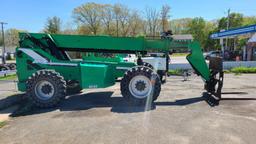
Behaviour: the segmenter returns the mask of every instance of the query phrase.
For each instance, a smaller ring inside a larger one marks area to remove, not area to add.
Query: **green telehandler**
[[[16,50],[16,58],[18,81],[18,90],[26,93],[27,96],[36,106],[44,108],[56,106],[67,94],[80,92],[82,89],[97,88],[105,88],[114,85],[117,77],[121,77],[120,88],[122,96],[130,103],[136,105],[144,105],[148,102],[151,103],[157,99],[160,93],[162,85],[159,74],[155,69],[148,65],[143,64],[143,59],[142,55],[153,52],[163,53],[166,61],[164,73],[168,73],[169,63],[169,52],[183,44],[178,43],[168,38],[155,39],[140,37],[122,37],[100,36],[70,35],[49,34],[41,33],[19,33],[20,40],[19,45]],[[198,42],[193,41],[186,45],[190,52],[187,59],[197,75],[201,76],[205,84],[205,89],[220,99],[223,82],[222,58],[211,58],[209,68],[203,56],[201,48]],[[101,59],[97,58],[84,58],[81,60],[71,59],[68,54],[69,51],[73,52],[90,53],[105,53],[128,54],[137,54],[139,59],[135,62],[128,62],[115,58]]]

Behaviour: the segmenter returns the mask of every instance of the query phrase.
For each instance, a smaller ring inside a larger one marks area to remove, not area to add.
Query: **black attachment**
[[[209,68],[211,73],[210,80],[206,82],[205,88],[207,91],[207,92],[216,97],[217,97],[219,101],[221,98],[221,93],[223,85],[224,74],[223,69],[223,62],[221,57],[213,57],[215,58],[210,58]]]

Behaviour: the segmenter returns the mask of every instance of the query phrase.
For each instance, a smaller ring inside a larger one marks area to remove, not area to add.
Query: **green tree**
[[[7,47],[14,47],[18,46],[19,38],[19,32],[23,32],[23,30],[13,29],[7,29],[5,32],[5,43]]]
[[[206,39],[208,35],[205,32],[206,25],[206,21],[202,18],[200,17],[199,17],[192,19],[192,20],[188,25],[188,33],[192,34],[195,40],[199,41],[202,47],[204,47],[206,42]]]
[[[215,40],[210,38],[210,35],[218,31],[217,28],[217,23],[215,22],[206,22],[206,26],[205,27],[204,32],[206,36],[206,38],[204,39],[206,39],[204,47],[204,50],[207,51],[220,49],[219,41]]]
[[[101,21],[102,11],[104,7],[105,6],[101,4],[97,4],[92,2],[93,3],[87,3],[82,5],[78,7],[73,10],[73,15],[75,19],[75,20],[78,24],[79,25],[83,25],[83,26],[87,25],[88,27],[95,36],[99,31],[100,29]]]
[[[243,20],[243,24],[244,26],[249,25],[256,24],[256,17],[254,16],[250,16],[252,17],[244,17]]]
[[[61,32],[61,21],[59,17],[53,16],[55,17],[50,18],[50,17],[48,18],[44,29],[43,31],[46,33],[56,34]]]
[[[243,19],[244,19],[242,14],[240,13],[231,13],[229,16],[229,18],[225,17],[223,17],[219,20],[218,27],[218,31],[225,29],[226,30],[227,28],[227,24],[229,29],[235,28],[243,26]],[[232,38],[234,39],[225,39],[224,43],[225,41],[225,44],[227,40],[227,46],[229,50],[232,50],[238,42],[238,39],[236,38]]]
[[[239,27],[243,25],[243,15],[239,13],[231,13],[229,17],[230,18],[224,17],[222,17],[219,21],[218,26],[218,30],[227,29],[227,24],[229,20],[229,28],[234,28]]]
[[[180,19],[175,19],[171,21],[170,22],[170,27],[174,34],[187,34],[188,30],[188,24],[193,20],[190,18],[182,18]]]

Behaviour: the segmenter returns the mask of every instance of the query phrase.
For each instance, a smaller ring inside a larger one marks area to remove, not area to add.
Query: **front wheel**
[[[142,66],[143,66],[151,68],[153,71],[154,69],[153,65],[149,64],[151,63],[144,62],[143,61]]]
[[[126,72],[121,82],[121,92],[123,96],[129,103],[137,105],[145,105],[147,101],[147,103],[151,103],[157,99],[160,93],[161,89],[161,82],[158,75],[151,69],[147,67],[143,66],[137,66],[139,67],[135,67],[130,70]]]

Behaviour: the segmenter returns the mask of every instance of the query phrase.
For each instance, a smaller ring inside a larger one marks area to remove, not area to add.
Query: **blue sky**
[[[119,3],[126,5],[130,8],[142,11],[147,7],[154,7],[159,10],[163,4],[167,4],[171,6],[171,19],[190,17],[202,17],[208,20],[212,20],[226,15],[227,8],[230,8],[232,12],[238,12],[242,13],[247,16],[256,16],[256,0],[92,0],[28,0],[2,0],[1,4],[0,13],[0,21],[8,22],[8,25],[4,26],[7,28],[14,28],[27,30],[31,32],[37,32],[43,29],[46,21],[47,17],[57,16],[61,18],[64,27],[66,23],[72,24],[72,10],[76,7],[82,4],[87,2],[104,3],[112,4]]]

